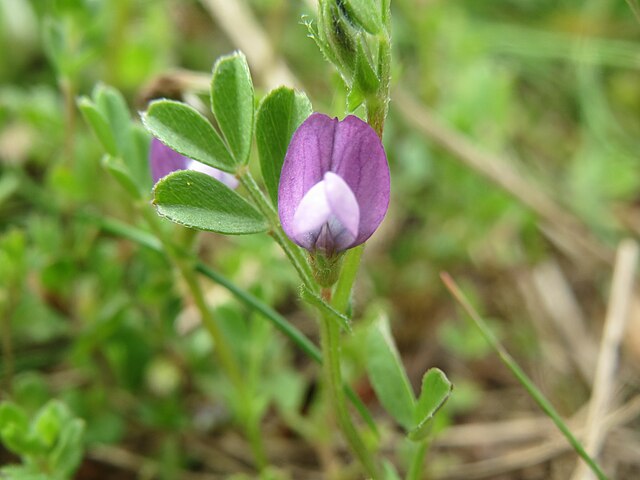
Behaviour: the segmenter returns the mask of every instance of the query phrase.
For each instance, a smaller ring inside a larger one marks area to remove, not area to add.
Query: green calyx
[[[319,251],[310,253],[309,257],[309,261],[314,278],[321,287],[326,288],[333,286],[338,279],[342,263],[344,252],[336,253],[328,255]]]

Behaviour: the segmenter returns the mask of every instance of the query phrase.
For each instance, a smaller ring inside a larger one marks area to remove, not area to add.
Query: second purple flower
[[[365,242],[379,226],[387,211],[390,193],[390,178],[387,160],[381,141],[369,125],[355,116],[348,116],[342,121],[316,112],[302,123],[294,134],[287,151],[281,174],[278,193],[278,210],[283,230],[297,244],[313,252],[318,251],[327,255],[332,255]]]
[[[184,170],[194,170],[208,175],[218,180],[226,185],[230,188],[235,189],[239,184],[238,180],[232,175],[184,156],[165,145],[161,141],[154,137],[151,142],[149,154],[149,162],[152,179],[154,184],[167,175],[175,171]]]

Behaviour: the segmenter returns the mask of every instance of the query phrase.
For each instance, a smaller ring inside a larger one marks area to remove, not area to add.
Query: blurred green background
[[[439,420],[441,432],[428,456],[433,478],[568,478],[576,459],[562,449],[532,465],[525,462],[481,477],[465,473],[464,464],[507,455],[512,444],[455,443],[457,427],[539,416],[539,412],[457,310],[438,279],[444,269],[460,280],[503,341],[563,413],[570,417],[588,401],[592,368],[607,305],[613,253],[620,238],[640,233],[640,23],[625,0],[492,0],[393,0],[393,94],[384,138],[392,172],[392,203],[385,222],[368,246],[354,299],[355,315],[363,318],[380,305],[388,311],[403,359],[416,388],[425,369],[434,365],[446,371],[457,389]],[[302,16],[313,18],[313,2],[286,0],[0,0],[0,244],[1,398],[15,400],[31,416],[51,398],[61,399],[86,425],[86,456],[76,478],[188,478],[188,471],[222,477],[238,472],[253,476],[244,444],[229,426],[228,389],[212,361],[212,345],[164,256],[102,231],[92,217],[112,218],[143,228],[139,209],[101,165],[102,150],[76,108],[76,99],[101,82],[121,90],[135,118],[150,97],[167,96],[202,102],[198,81],[209,73],[216,58],[242,46],[236,38],[262,32],[269,44],[249,43],[248,55],[259,97],[275,86],[269,73],[283,67],[313,101],[314,109],[343,117],[346,96],[340,80],[308,37]],[[264,435],[273,440],[269,456],[283,478],[322,478],[321,450],[332,441],[321,410],[313,409],[318,372],[310,362],[267,324],[212,283],[206,291],[264,404]],[[312,315],[298,302],[296,275],[267,236],[228,238],[205,233],[200,240],[201,258],[287,316],[308,335],[316,336]],[[615,466],[619,480],[640,476],[638,415],[613,433],[604,463]],[[639,395],[640,322],[633,310],[623,348],[615,403],[621,404]],[[380,411],[363,376],[358,330],[346,350],[349,374],[374,411]],[[581,352],[562,333],[563,302],[573,302],[573,314],[584,330]],[[475,167],[455,146],[466,146],[471,159],[486,152]],[[381,414],[380,421],[394,437],[391,422]],[[165,222],[166,229],[184,236],[184,230]],[[0,465],[16,458],[2,450]],[[442,128],[423,127],[425,117]]]

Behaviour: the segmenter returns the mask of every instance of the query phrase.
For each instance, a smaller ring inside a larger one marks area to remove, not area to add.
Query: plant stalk
[[[424,464],[425,457],[428,449],[429,444],[428,440],[423,440],[415,445],[409,469],[407,473],[406,480],[422,480],[423,476]]]
[[[352,422],[345,400],[341,370],[340,349],[340,327],[333,319],[324,314],[320,318],[321,343],[324,361],[323,366],[323,375],[326,387],[328,391],[333,412],[347,442],[371,479],[376,480],[380,478],[377,465],[360,435]],[[322,296],[328,303],[331,297],[331,289],[323,289]]]

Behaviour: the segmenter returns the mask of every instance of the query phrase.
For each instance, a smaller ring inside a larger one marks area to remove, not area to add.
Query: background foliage
[[[640,230],[637,201],[640,190],[640,26],[625,1],[397,0],[393,1],[393,93],[384,139],[392,171],[392,205],[382,228],[368,245],[353,304],[364,324],[386,309],[415,393],[419,390],[422,372],[434,365],[445,371],[455,384],[455,394],[437,419],[437,435],[427,459],[432,478],[569,478],[576,460],[561,446],[543,458],[530,452],[555,440],[551,431],[508,422],[540,414],[476,332],[457,313],[438,276],[443,269],[456,275],[509,349],[563,413],[570,418],[589,401],[598,343],[607,306],[613,251],[622,236],[636,236]],[[122,90],[132,117],[154,97],[182,98],[196,107],[209,101],[196,72],[209,73],[216,58],[243,46],[231,32],[243,25],[241,17],[224,17],[224,2],[185,0],[58,0],[54,1],[0,0],[0,81],[0,319],[2,323],[1,398],[13,401],[23,412],[14,414],[26,432],[47,410],[84,430],[85,455],[76,478],[176,478],[180,475],[252,473],[244,443],[229,426],[229,389],[212,359],[212,345],[180,283],[162,254],[105,232],[96,219],[115,219],[146,229],[138,207],[105,169],[118,169],[86,127],[75,102],[101,82]],[[317,401],[317,369],[276,331],[217,285],[207,284],[207,296],[248,373],[270,445],[269,458],[283,478],[322,478],[320,472],[332,469],[325,453],[334,440]],[[262,44],[254,43],[251,64],[258,99],[278,83],[276,71],[284,64],[318,110],[343,117],[346,92],[309,38],[300,16],[313,15],[312,2],[273,0],[238,1],[264,32],[275,56],[260,57]],[[272,242],[263,235],[230,239],[207,233],[198,240],[202,259],[314,335],[312,316],[298,300],[296,277]],[[637,413],[614,427],[604,450],[603,463],[621,479],[638,477],[640,444]],[[637,401],[640,360],[640,316],[632,309],[615,387],[615,407]],[[376,411],[381,411],[364,376],[363,334],[357,327],[346,350],[347,372],[360,396]],[[0,462],[27,465],[53,461],[45,439],[64,434],[53,428],[31,454],[12,445],[3,429]],[[496,154],[475,168],[445,141],[459,146],[461,140],[424,127],[425,115],[468,141],[472,151]],[[139,183],[151,187],[145,164],[148,136],[137,126],[125,135],[139,159]],[[561,327],[571,316],[583,328],[569,339]],[[192,233],[163,221],[166,234],[189,237]],[[379,421],[394,439],[394,421],[380,414]],[[521,462],[500,463],[516,447]],[[512,431],[524,432],[516,445]]]

